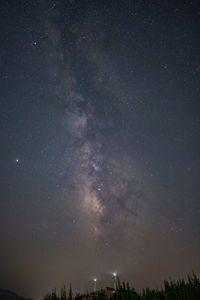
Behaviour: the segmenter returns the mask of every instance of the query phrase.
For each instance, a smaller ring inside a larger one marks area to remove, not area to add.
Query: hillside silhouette
[[[15,293],[5,289],[0,289],[0,300],[31,300],[33,299],[24,298],[20,296],[19,296]]]

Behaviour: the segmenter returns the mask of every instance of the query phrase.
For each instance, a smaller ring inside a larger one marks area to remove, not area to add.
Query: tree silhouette
[[[61,295],[60,300],[67,300],[66,291],[65,286],[65,284],[63,288],[61,288]]]
[[[72,300],[73,296],[71,283],[70,282],[69,291],[68,300]]]

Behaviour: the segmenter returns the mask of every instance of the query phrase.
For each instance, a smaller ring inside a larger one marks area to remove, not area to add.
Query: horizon
[[[117,273],[115,276],[112,273],[112,282],[110,285],[106,284],[105,286],[97,287],[96,284],[97,279],[92,278],[93,284],[93,288],[91,288],[91,280],[90,283],[90,288],[82,292],[73,290],[73,285],[70,283],[61,285],[60,287],[55,287],[45,293],[41,299],[45,299],[46,296],[54,293],[59,297],[65,290],[65,294],[68,300],[76,299],[79,300],[86,299],[83,297],[88,296],[97,297],[99,296],[101,300],[101,294],[111,289],[114,291],[112,292],[113,296],[109,295],[104,299],[110,299],[110,297],[120,297],[115,295],[113,293],[120,293],[120,289],[123,293],[123,289],[135,292],[142,297],[146,291],[147,294],[152,291],[154,296],[155,291],[159,292],[166,291],[166,287],[172,285],[172,292],[174,289],[174,285],[180,286],[182,289],[184,284],[186,289],[187,284],[193,285],[188,289],[188,293],[191,293],[191,287],[193,290],[194,294],[188,295],[188,299],[194,299],[197,295],[197,290],[200,290],[200,280],[197,275],[193,272],[181,278],[172,278],[170,277],[165,279],[159,286],[153,287],[148,286],[137,289],[133,286],[130,285],[130,281],[122,281]],[[7,292],[15,295],[26,300],[40,300],[38,299],[28,298],[24,298],[23,295],[20,295],[13,291],[6,289],[0,289],[0,292]],[[129,295],[125,294],[124,296],[126,297]],[[129,297],[126,299],[130,299]],[[52,298],[48,298],[49,300]]]

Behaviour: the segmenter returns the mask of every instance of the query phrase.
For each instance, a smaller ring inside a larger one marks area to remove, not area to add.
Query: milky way
[[[119,132],[117,124],[113,124],[113,120],[109,118],[109,113],[106,106],[110,107],[109,102],[105,106],[105,111],[98,113],[96,106],[96,99],[86,97],[83,91],[81,94],[78,87],[77,71],[74,67],[74,61],[78,60],[80,55],[85,62],[87,68],[94,68],[91,75],[86,79],[91,83],[91,87],[98,95],[98,89],[107,96],[109,85],[107,81],[113,68],[111,60],[106,66],[106,54],[101,50],[102,46],[100,42],[96,42],[89,37],[91,33],[93,37],[99,33],[92,30],[92,20],[88,22],[86,28],[83,28],[81,24],[74,26],[72,23],[69,30],[71,37],[75,42],[75,46],[65,51],[61,37],[63,33],[59,27],[59,15],[56,8],[53,15],[47,13],[48,8],[45,9],[46,17],[45,32],[49,42],[47,49],[47,66],[52,77],[51,81],[58,96],[64,104],[63,128],[66,133],[66,139],[69,146],[61,159],[63,164],[65,164],[65,157],[70,155],[71,165],[71,184],[74,188],[74,195],[71,199],[75,204],[77,213],[79,219],[83,219],[86,233],[94,237],[96,241],[100,238],[119,233],[120,228],[127,232],[127,226],[132,227],[136,219],[138,201],[142,199],[142,194],[141,187],[137,178],[138,175],[134,166],[133,158],[124,151],[118,144],[118,140],[123,133]],[[102,120],[102,115],[108,113],[108,119]],[[104,102],[104,99],[97,100]],[[50,8],[53,3],[49,4]]]

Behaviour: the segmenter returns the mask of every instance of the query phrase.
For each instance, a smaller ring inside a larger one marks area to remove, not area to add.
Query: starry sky
[[[138,290],[145,286],[159,287],[165,277],[180,278],[193,271],[200,275],[200,190],[199,186],[200,170],[200,57],[199,53],[200,39],[200,6],[198,1],[120,0],[34,0],[28,1],[2,0],[0,11],[0,192],[0,288],[7,288],[23,295],[39,299],[52,288],[71,283],[74,291],[84,292],[92,289],[94,276],[98,278],[97,287],[112,285],[111,272],[117,271],[122,280],[128,280]]]

